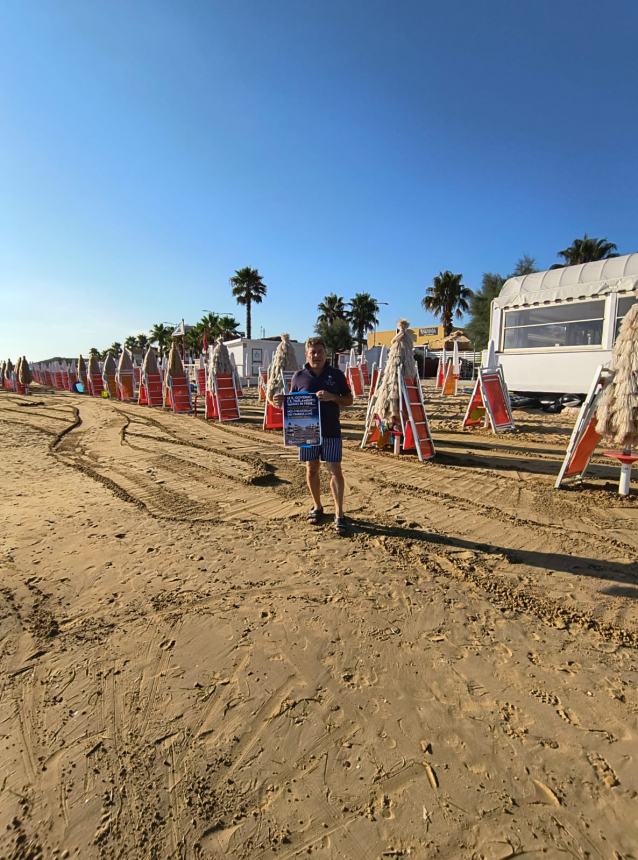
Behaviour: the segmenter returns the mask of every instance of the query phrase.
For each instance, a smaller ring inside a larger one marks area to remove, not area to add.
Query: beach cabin
[[[273,355],[281,341],[281,336],[271,338],[255,339],[239,338],[225,342],[226,347],[233,358],[242,382],[247,382],[256,386],[260,367],[266,369],[270,365]],[[290,343],[292,344],[300,367],[305,364],[305,350],[304,343],[291,339]]]
[[[610,363],[612,348],[624,316],[638,298],[638,252],[590,263],[553,269],[508,279],[491,307],[490,336],[494,341],[497,356],[510,392],[557,397],[568,394],[584,395],[588,390],[597,366]]]

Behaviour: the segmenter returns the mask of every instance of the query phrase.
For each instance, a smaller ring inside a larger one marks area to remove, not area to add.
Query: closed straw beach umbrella
[[[76,368],[77,376],[80,381],[85,380],[87,372],[87,368],[86,363],[82,355],[80,355],[77,362]]]
[[[117,364],[114,357],[113,353],[109,351],[104,362],[103,369],[103,377],[114,376],[117,369]]]
[[[156,351],[153,347],[149,347],[144,357],[143,364],[143,370],[146,375],[159,373],[159,368]]]
[[[19,382],[23,385],[27,387],[31,385],[33,378],[31,369],[27,360],[25,356],[23,356],[20,363],[20,369],[18,377]]]
[[[623,320],[619,334],[613,349],[610,368],[613,372],[612,378],[603,391],[597,411],[597,430],[608,442],[621,448],[625,458],[631,458],[631,448],[638,446],[638,303],[633,305]],[[620,493],[625,496],[629,491],[629,476],[631,464],[622,462]]]
[[[276,350],[271,364],[268,379],[266,395],[268,401],[272,403],[275,395],[284,393],[283,380],[283,371],[292,372],[298,370],[299,366],[294,348],[290,341],[290,335],[284,332],[281,336],[281,341]]]
[[[98,357],[94,354],[89,355],[88,368],[88,372],[90,376],[94,376],[96,374],[100,374],[100,369]]]
[[[396,333],[392,340],[382,378],[375,392],[369,414],[370,430],[376,418],[380,422],[382,434],[387,429],[398,423],[400,419],[401,401],[401,395],[399,383],[399,368],[405,378],[418,378],[418,373],[414,356],[414,339],[407,320],[399,320]]]
[[[184,376],[184,368],[179,349],[174,344],[170,350],[168,362],[168,373],[173,377]]]
[[[119,360],[117,368],[119,374],[133,373],[133,363],[131,355],[129,351],[125,348],[123,348]]]
[[[167,395],[169,387],[169,380],[175,378],[185,375],[182,361],[178,347],[173,343],[170,350],[168,358],[167,367],[165,374],[163,383],[164,393],[164,405],[167,405]]]
[[[615,372],[613,378],[603,392],[597,412],[597,430],[607,441],[624,449],[634,447],[638,442],[638,303],[632,306],[623,321],[619,334],[613,349],[610,369]]]
[[[212,351],[210,365],[210,375],[225,374],[233,374],[233,368],[228,349],[221,336],[216,340]]]

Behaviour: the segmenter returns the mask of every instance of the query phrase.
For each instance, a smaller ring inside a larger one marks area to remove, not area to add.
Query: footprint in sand
[[[588,753],[587,759],[594,771],[598,780],[603,783],[606,787],[610,788],[620,785],[619,781],[614,771],[605,759],[599,753]]]
[[[554,707],[556,712],[561,719],[570,725],[576,726],[580,726],[580,721],[574,713],[563,706],[559,697],[552,693],[543,690],[533,689],[528,692],[543,703],[548,704]]]

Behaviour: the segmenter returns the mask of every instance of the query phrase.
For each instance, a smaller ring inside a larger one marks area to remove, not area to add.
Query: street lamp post
[[[374,326],[373,331],[373,345],[371,346],[375,347],[376,345],[376,326]],[[389,306],[389,302],[381,301],[377,301],[377,305],[382,305]]]

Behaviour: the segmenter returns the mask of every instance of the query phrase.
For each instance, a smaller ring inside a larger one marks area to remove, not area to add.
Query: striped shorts
[[[324,437],[320,446],[308,446],[299,448],[299,460],[302,462],[321,460],[328,463],[339,463],[342,459],[342,439],[339,437]]]

